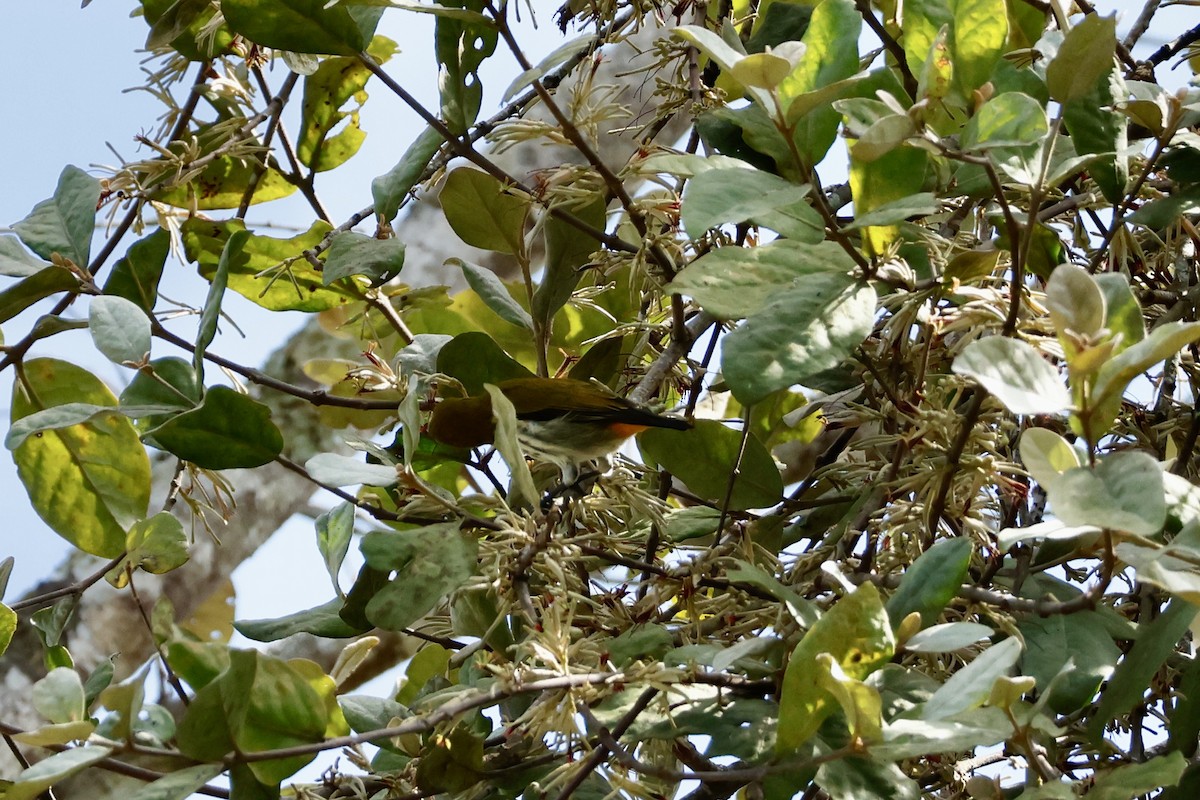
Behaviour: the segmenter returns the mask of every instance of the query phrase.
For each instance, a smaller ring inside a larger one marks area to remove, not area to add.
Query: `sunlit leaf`
[[[150,490],[150,468],[148,456],[129,420],[120,414],[107,414],[72,427],[46,431],[25,440],[12,454],[22,481],[26,487],[33,507],[52,529],[83,551],[109,559],[124,551],[126,527],[146,515]],[[70,403],[116,406],[116,398],[95,376],[72,364],[52,359],[36,359],[24,363],[21,380],[14,382],[11,419],[15,422],[35,412]]]

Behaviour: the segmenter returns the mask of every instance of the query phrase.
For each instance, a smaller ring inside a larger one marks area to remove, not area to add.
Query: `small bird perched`
[[[518,441],[528,456],[558,465],[566,487],[576,482],[580,465],[603,458],[615,451],[630,437],[650,427],[686,430],[692,426],[686,420],[654,414],[592,383],[578,380],[531,377],[503,381],[496,385],[514,407],[518,424]],[[469,448],[491,443],[496,435],[490,395],[484,394],[466,398],[443,400],[434,410],[427,431],[432,438],[446,445]]]

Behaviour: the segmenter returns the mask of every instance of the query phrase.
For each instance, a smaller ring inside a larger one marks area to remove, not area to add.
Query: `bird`
[[[528,377],[502,381],[495,385],[513,405],[518,425],[518,442],[529,457],[556,465],[562,473],[562,486],[572,486],[578,479],[580,467],[584,464],[606,458],[632,436],[651,427],[681,430],[693,427],[686,419],[658,414],[642,408],[597,384],[576,379]],[[434,409],[426,431],[434,440],[449,446],[471,448],[491,443],[496,435],[490,395],[486,393],[469,397],[444,399]]]

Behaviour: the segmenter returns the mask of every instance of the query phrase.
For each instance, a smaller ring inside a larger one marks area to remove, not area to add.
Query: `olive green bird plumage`
[[[519,378],[501,382],[497,386],[514,407],[518,424],[518,441],[529,456],[559,465],[566,485],[573,482],[579,465],[608,456],[632,435],[651,427],[685,430],[692,427],[686,420],[655,414],[588,382],[570,379]],[[460,447],[475,447],[492,442],[496,433],[490,395],[484,394],[466,398],[443,400],[434,410],[428,429],[431,437],[444,444]]]

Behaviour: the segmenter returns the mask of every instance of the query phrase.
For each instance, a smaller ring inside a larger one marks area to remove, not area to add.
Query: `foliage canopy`
[[[135,798],[270,798],[319,752],[347,748],[352,768],[293,790],[302,797],[763,797],[1071,796],[1088,786],[1101,797],[1185,796],[1200,783],[1200,669],[1189,636],[1200,604],[1196,216],[1200,195],[1200,90],[1157,79],[1197,68],[1197,27],[1140,61],[1130,51],[1156,20],[1153,1],[1123,41],[1113,18],[1085,3],[984,0],[877,2],[566,3],[554,20],[574,36],[535,66],[522,51],[519,3],[484,0],[142,0],[149,48],[162,58],[167,116],[143,159],[102,178],[67,165],[54,192],[0,240],[2,368],[16,375],[7,444],[37,513],[76,549],[109,562],[70,588],[0,604],[0,651],[35,629],[43,668],[28,697],[39,724],[0,723],[16,758],[40,754],[1,791],[16,800],[103,768],[143,782]],[[178,576],[238,481],[225,472],[276,464],[301,474],[340,503],[315,519],[316,545],[332,577],[325,602],[278,619],[236,621],[242,635],[269,644],[300,634],[337,642],[334,659],[285,657],[203,636],[163,598],[142,611],[156,653],[149,665],[74,658],[66,633],[74,609],[102,580],[127,593],[150,575]],[[423,430],[435,402],[530,374],[595,380],[638,402],[696,418],[690,431],[648,430],[636,452],[577,493],[542,500],[558,473],[521,457],[510,410],[499,402],[496,446],[465,452],[434,443]],[[309,313],[345,356],[307,362],[308,383],[276,377],[211,349],[229,291],[271,310]],[[347,221],[327,218],[321,180],[362,147],[361,107],[388,94],[410,106],[428,126],[369,187],[371,206]],[[383,15],[434,15],[439,107],[424,108],[388,68],[398,45],[374,32]],[[406,208],[423,193],[464,246],[439,277],[405,267],[423,239],[404,227]],[[81,365],[28,354],[34,343],[86,326],[99,355],[130,371],[119,397]],[[208,281],[194,337],[180,336],[158,290],[165,272],[187,268]],[[247,224],[247,209],[299,193],[310,211],[289,239]],[[653,38],[621,79],[654,94],[637,99],[596,79],[597,63],[649,29]],[[313,451],[311,432],[274,409],[279,397],[318,409],[352,450]],[[522,67],[493,116],[483,117],[483,66],[506,50]],[[513,172],[497,151],[549,143],[569,156],[531,172]],[[394,692],[356,693],[366,677],[394,666]],[[176,465],[169,491],[152,495],[152,462]],[[401,634],[409,647],[380,666],[381,638]],[[116,223],[93,253],[97,212]],[[614,126],[636,145],[614,158]],[[342,580],[355,541],[362,567]],[[22,311],[53,302],[31,325]]]

